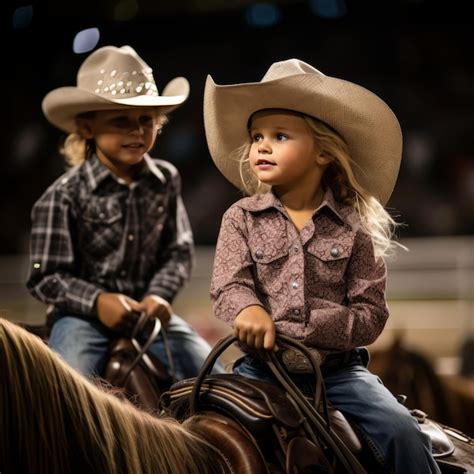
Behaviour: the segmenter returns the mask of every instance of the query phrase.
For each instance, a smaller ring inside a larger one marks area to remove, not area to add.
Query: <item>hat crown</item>
[[[293,59],[287,60],[273,63],[268,70],[264,76],[261,82],[266,82],[279,79],[290,76],[301,74],[317,74],[321,76],[325,76],[320,71],[308,64],[298,59]]]
[[[111,46],[106,46],[95,51],[85,60],[79,69],[77,76],[77,87],[107,99],[136,97],[142,95],[159,96],[158,91],[152,73],[152,69],[141,59],[133,48],[126,46],[119,48]]]

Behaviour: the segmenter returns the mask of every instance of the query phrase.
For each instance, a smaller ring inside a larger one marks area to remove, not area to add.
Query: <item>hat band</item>
[[[134,97],[138,95],[158,96],[159,94],[150,69],[146,71],[138,71],[136,70],[119,72],[115,68],[109,73],[102,69],[100,72],[101,76],[96,75],[94,79],[88,77],[86,81],[78,81],[78,87],[87,90],[92,91],[96,94],[106,99]],[[87,86],[79,84],[81,82],[87,82]]]

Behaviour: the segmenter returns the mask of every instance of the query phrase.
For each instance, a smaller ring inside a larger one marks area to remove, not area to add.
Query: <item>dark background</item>
[[[326,74],[355,82],[373,91],[386,101],[398,116],[404,135],[404,154],[398,183],[387,207],[406,224],[400,231],[401,237],[469,235],[474,233],[474,37],[473,29],[463,3],[421,1],[364,1],[320,0],[318,4],[340,14],[329,19],[321,9],[315,12],[315,1],[276,1],[267,3],[277,15],[276,21],[267,27],[252,25],[248,20],[255,15],[255,2],[239,0],[184,0],[169,2],[155,0],[55,1],[48,2],[10,2],[2,14],[3,67],[0,73],[4,112],[0,114],[1,136],[0,254],[27,253],[30,209],[36,199],[66,168],[57,150],[63,135],[48,123],[41,113],[41,99],[53,88],[75,84],[77,69],[88,54],[75,54],[72,49],[74,37],[82,29],[96,27],[101,31],[98,46],[130,44],[153,69],[159,91],[175,76],[184,75],[191,82],[191,95],[187,103],[172,114],[163,134],[158,140],[153,155],[170,160],[178,167],[183,179],[183,197],[189,213],[197,244],[214,244],[223,211],[241,196],[216,170],[207,150],[202,119],[202,97],[206,75],[210,73],[218,84],[259,81],[273,62],[294,57],[309,63]],[[25,25],[14,24],[16,9],[31,6],[32,19]]]

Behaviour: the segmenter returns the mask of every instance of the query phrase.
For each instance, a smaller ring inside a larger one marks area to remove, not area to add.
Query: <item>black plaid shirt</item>
[[[146,155],[143,168],[136,180],[129,186],[115,177],[94,155],[80,166],[71,169],[54,182],[33,206],[30,251],[30,271],[27,286],[32,295],[44,303],[51,304],[62,314],[95,315],[94,303],[100,291],[119,292],[139,300],[146,294],[155,294],[171,302],[190,274],[193,258],[193,238],[187,215],[180,194],[180,177],[175,167],[166,161],[153,159]]]

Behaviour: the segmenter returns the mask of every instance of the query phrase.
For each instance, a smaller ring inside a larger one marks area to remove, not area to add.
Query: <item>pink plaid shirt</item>
[[[357,210],[335,201],[332,192],[327,190],[323,201],[301,232],[292,223],[279,199],[271,193],[244,198],[233,204],[224,214],[217,244],[211,287],[211,295],[216,317],[232,325],[235,318],[243,309],[251,305],[261,305],[272,316],[277,332],[296,338],[307,345],[321,349],[323,354],[348,350],[372,343],[383,330],[388,314],[385,296],[386,268],[383,259],[375,257],[371,238],[363,228]]]

